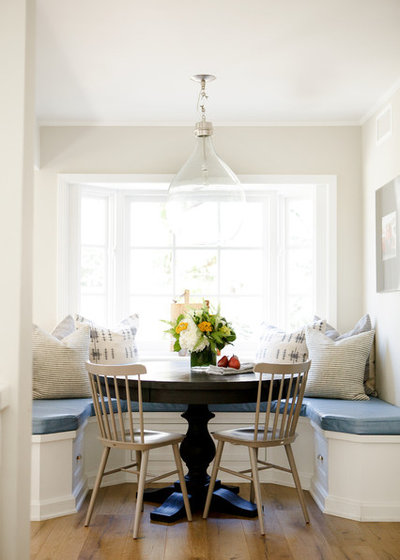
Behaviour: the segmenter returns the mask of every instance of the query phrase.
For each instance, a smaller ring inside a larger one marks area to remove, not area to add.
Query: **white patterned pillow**
[[[306,339],[311,363],[305,392],[305,396],[310,397],[330,398],[352,400],[369,400],[369,397],[365,394],[363,385],[365,364],[369,354],[374,337],[373,330],[335,341],[323,334],[307,328],[306,333]]]
[[[260,338],[259,345],[256,355],[256,362],[281,363],[296,363],[308,361],[308,351],[306,343],[305,330],[307,325],[296,331],[287,333],[274,326],[264,324],[262,333]],[[309,325],[310,328],[319,332],[325,332],[326,324],[325,320],[319,320],[314,322]]]
[[[90,361],[94,363],[115,365],[132,363],[136,362],[138,353],[135,339],[139,322],[139,318],[136,313],[123,320],[119,325],[112,329],[96,325],[91,321],[79,315],[75,315],[75,322],[77,329],[84,325],[90,325],[90,350],[89,357]]]
[[[84,365],[89,356],[89,326],[85,326],[60,340],[33,324],[32,342],[33,350],[33,399],[48,399],[69,398],[90,397],[91,393],[88,376]]]

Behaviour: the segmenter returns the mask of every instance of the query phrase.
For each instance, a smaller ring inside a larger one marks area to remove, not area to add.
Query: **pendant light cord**
[[[201,87],[198,98],[197,105],[197,111],[200,111],[202,121],[206,121],[206,111],[205,104],[208,97],[205,90],[206,82],[203,78],[201,81]]]

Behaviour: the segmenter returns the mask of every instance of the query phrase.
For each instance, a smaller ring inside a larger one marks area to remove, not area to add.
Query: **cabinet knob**
[[[317,455],[317,460],[321,462],[323,462],[324,459],[322,455],[320,454]]]

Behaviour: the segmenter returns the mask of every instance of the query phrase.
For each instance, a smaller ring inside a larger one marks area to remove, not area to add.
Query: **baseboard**
[[[89,490],[89,488],[86,480],[81,479],[78,485],[74,488],[73,493],[74,494],[76,511],[79,511]]]
[[[119,484],[136,482],[136,475],[124,472],[117,472],[103,478],[101,485],[101,487],[106,487]],[[86,483],[87,491],[93,489],[94,484],[97,473],[87,473],[87,478]]]
[[[400,519],[400,503],[396,503],[390,504],[382,502],[361,502],[345,498],[340,498],[333,496],[326,496],[324,513],[357,521],[390,522],[398,522]]]
[[[290,487],[295,487],[292,474],[277,470],[271,470],[269,471],[260,471],[260,482],[265,483],[270,483]],[[300,481],[303,490],[310,490],[311,483],[312,477],[312,473],[303,473],[299,472]]]
[[[72,514],[77,512],[75,498],[72,496],[65,496],[39,501],[31,500],[31,521],[40,521],[56,517]]]
[[[325,503],[327,495],[326,492],[322,486],[314,481],[315,480],[311,480],[310,488],[309,489],[310,493],[317,505],[320,510],[324,513],[326,513],[325,510]]]
[[[382,502],[361,501],[330,495],[328,495],[322,486],[312,480],[310,491],[311,495],[321,511],[326,514],[362,522],[400,522],[400,502],[392,502],[394,503]]]

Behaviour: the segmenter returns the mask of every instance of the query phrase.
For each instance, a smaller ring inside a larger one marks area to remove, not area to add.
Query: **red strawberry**
[[[218,366],[221,367],[228,367],[228,360],[227,356],[222,356],[218,362]]]
[[[237,356],[235,355],[233,355],[230,359],[228,363],[228,366],[232,368],[239,369],[241,365],[239,360]]]

